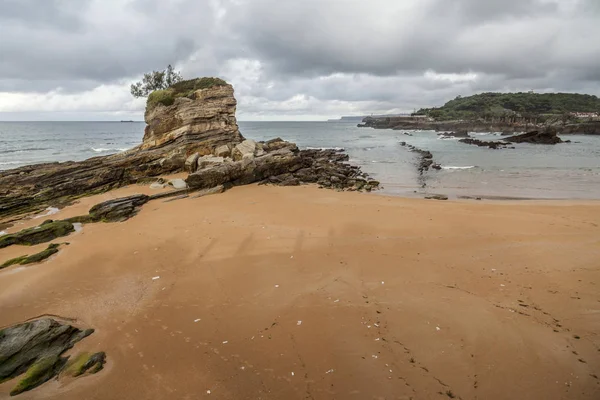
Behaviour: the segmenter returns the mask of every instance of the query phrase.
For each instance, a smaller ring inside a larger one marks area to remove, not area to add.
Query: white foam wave
[[[102,152],[123,152],[129,150],[129,148],[96,148],[92,147],[91,150],[95,152],[101,153]]]
[[[0,165],[13,165],[20,164],[23,162],[19,161],[7,161],[5,162],[0,162]]]
[[[442,168],[445,170],[463,170],[475,168],[475,166],[443,166]]]
[[[341,147],[306,147],[307,150],[330,150],[341,151],[345,151],[345,149]]]
[[[448,136],[438,136],[438,140],[457,140],[461,139],[460,137]]]

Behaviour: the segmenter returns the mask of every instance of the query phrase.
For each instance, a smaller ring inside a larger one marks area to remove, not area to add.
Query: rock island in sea
[[[366,194],[379,185],[350,163],[341,151],[300,150],[293,144],[279,139],[257,142],[243,138],[236,123],[233,87],[218,79],[197,79],[151,95],[145,115],[147,125],[142,144],[126,153],[74,162],[28,166],[0,173],[0,256],[0,397],[67,399],[120,399],[215,398],[219,399],[448,398],[486,398],[596,399],[599,385],[598,290],[600,271],[597,266],[600,205],[596,202],[563,202],[497,203],[393,198]],[[429,151],[410,147],[421,156],[422,170],[436,166]],[[61,209],[46,220],[28,218],[54,206]]]

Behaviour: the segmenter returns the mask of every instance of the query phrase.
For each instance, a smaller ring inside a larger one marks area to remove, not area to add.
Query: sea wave
[[[17,153],[19,153],[31,151],[37,151],[50,150],[47,148],[32,147],[32,148],[17,149],[5,150],[0,150],[0,154]]]
[[[341,147],[306,147],[307,150],[330,150],[341,151],[345,151],[345,149]]]
[[[123,152],[129,150],[129,148],[96,148],[92,147],[91,149],[92,151],[101,153],[102,152]]]
[[[475,168],[475,166],[443,166],[442,168],[445,170],[463,170]]]
[[[22,164],[22,162],[20,161],[13,161],[1,162],[0,160],[0,165],[11,165]]]
[[[461,139],[460,137],[448,136],[438,136],[437,140],[457,140]]]

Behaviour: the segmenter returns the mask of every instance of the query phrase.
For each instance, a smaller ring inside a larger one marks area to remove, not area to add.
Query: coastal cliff
[[[284,185],[295,185],[303,183],[317,183],[323,187],[357,190],[374,190],[379,183],[366,181],[366,175],[344,163],[348,157],[335,151],[299,151],[295,144],[278,139],[263,144],[246,139],[240,134],[235,115],[237,104],[232,86],[216,78],[204,78],[177,83],[173,88],[154,92],[149,96],[145,114],[146,125],[142,143],[129,151],[113,155],[92,158],[81,162],[51,163],[27,166],[0,172],[0,218],[39,211],[50,206],[60,207],[79,197],[100,193],[130,184],[156,180],[158,176],[186,171],[194,175],[187,180],[191,190],[225,184],[235,185],[261,182]],[[195,89],[201,84],[209,80],[210,86]]]
[[[542,130],[550,125],[539,123],[513,122],[487,122],[482,120],[435,121],[424,118],[390,117],[367,117],[357,126],[379,129],[408,130],[456,131],[481,132],[494,132],[521,133],[536,130]],[[600,135],[600,121],[567,124],[552,124],[551,126],[560,134],[581,134]]]

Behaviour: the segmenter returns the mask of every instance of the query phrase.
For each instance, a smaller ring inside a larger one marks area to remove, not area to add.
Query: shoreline
[[[15,215],[0,219],[0,236],[13,233],[20,230],[36,226],[45,220],[52,219],[59,220],[86,214],[91,207],[104,201],[125,197],[137,194],[154,195],[161,194],[178,193],[179,190],[166,187],[161,189],[151,188],[148,183],[135,183],[108,191],[102,194],[92,194],[75,199],[71,204],[63,204],[57,207],[50,207],[37,214]],[[449,203],[515,205],[522,204],[532,205],[551,206],[600,205],[600,199],[576,198],[550,198],[486,195],[464,195],[451,192],[443,202]],[[441,201],[436,199],[426,199],[425,196],[445,195],[441,193],[433,192],[429,193],[417,192],[409,188],[403,193],[387,192],[385,186],[375,191],[360,193],[367,196],[371,195],[385,198],[403,200],[420,200],[428,202]],[[186,177],[186,172],[158,177],[166,180],[177,179],[182,179]],[[299,186],[327,192],[333,189],[318,188],[318,184],[307,184]],[[252,184],[240,186],[261,187],[257,182]],[[153,200],[156,202],[169,200],[170,195],[162,199]],[[197,191],[189,190],[188,195],[194,195]],[[335,193],[344,193],[339,191]]]
[[[71,244],[45,262],[27,267],[10,267],[0,272],[0,326],[7,326],[45,313],[70,318],[97,331],[73,351],[107,351],[107,368],[94,376],[72,382],[59,378],[19,397],[25,399],[50,398],[72,399],[205,397],[240,399],[263,397],[304,398],[308,390],[314,398],[392,398],[397,397],[438,398],[449,392],[460,398],[566,398],[594,399],[598,389],[599,352],[596,285],[600,278],[596,263],[600,203],[554,201],[541,205],[529,202],[431,201],[319,189],[314,186],[285,187],[251,185],[235,187],[219,195],[166,202],[157,199],[144,205],[136,216],[125,222],[86,224],[81,232],[60,239]],[[80,214],[99,201],[150,190],[147,186],[132,185],[81,200],[54,215],[61,218]],[[0,260],[46,246],[42,244],[30,247],[11,246],[0,250]],[[9,391],[13,382],[0,384],[0,396]]]

